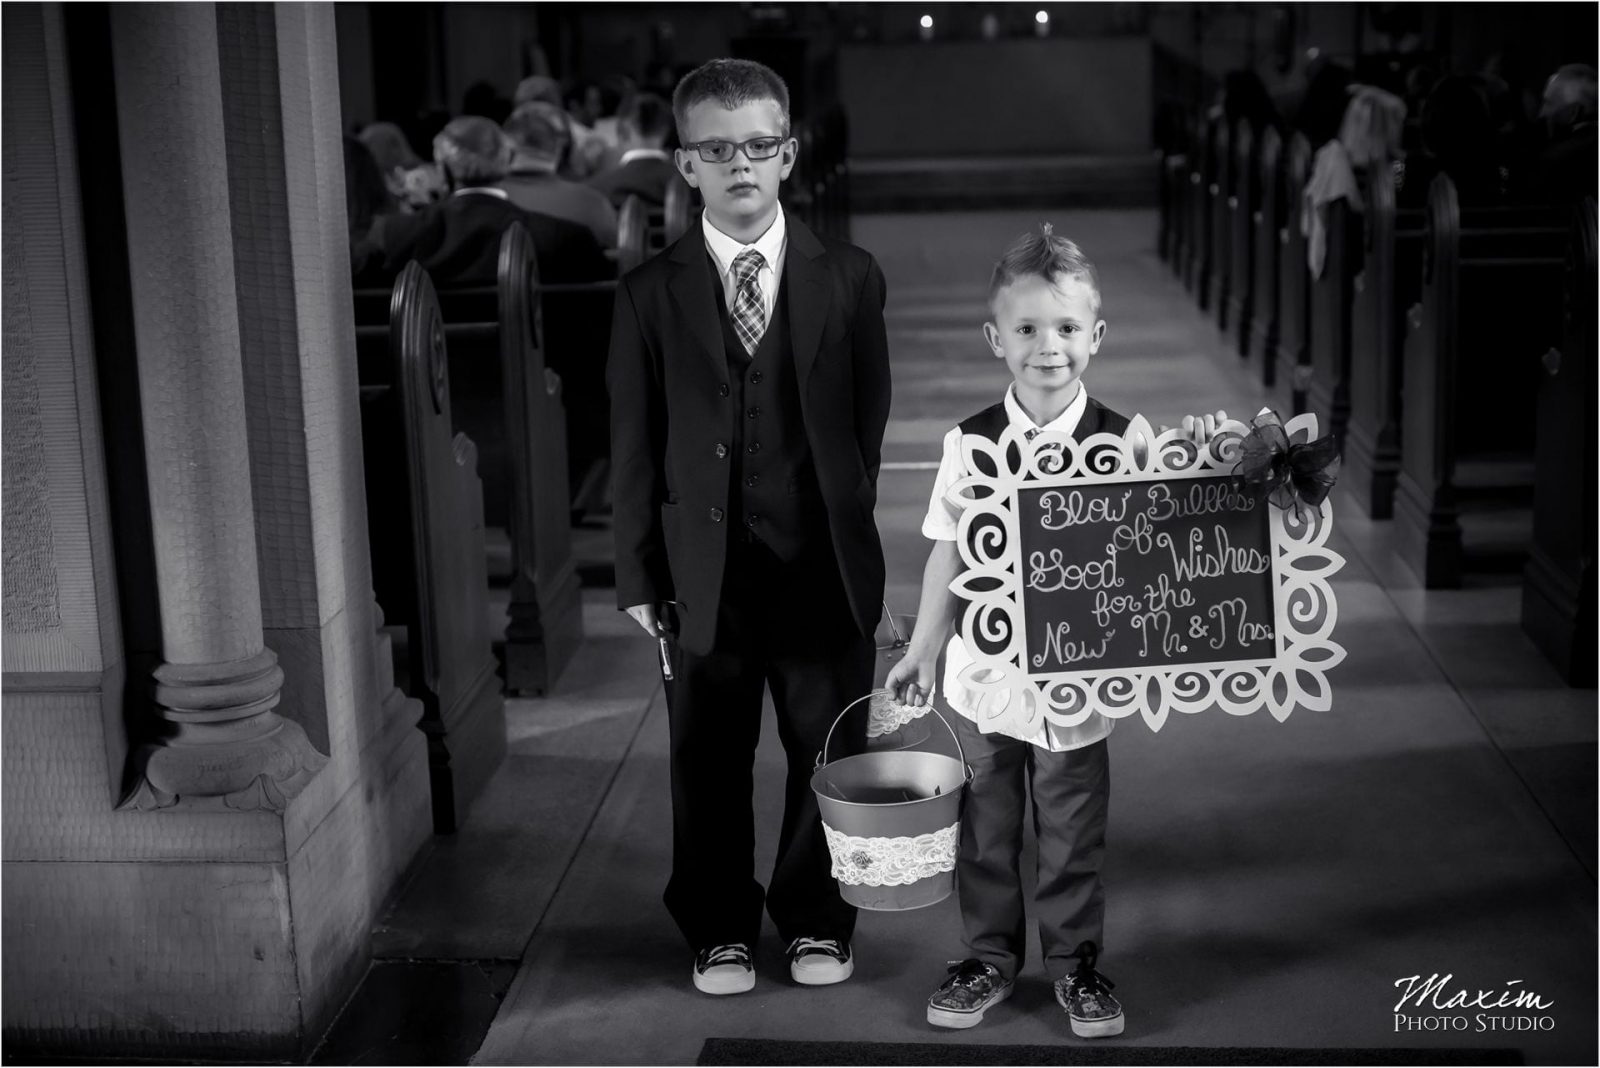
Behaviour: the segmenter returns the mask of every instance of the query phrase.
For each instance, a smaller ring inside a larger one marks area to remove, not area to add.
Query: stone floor
[[[1336,493],[1334,546],[1348,561],[1334,581],[1347,660],[1331,674],[1336,702],[1327,714],[1175,717],[1157,734],[1131,719],[1111,739],[1115,772],[1107,866],[1108,924],[1103,965],[1128,1009],[1127,1033],[1104,1044],[1155,1047],[1309,1047],[1329,1050],[1413,1047],[1519,1051],[1529,1063],[1595,1063],[1595,694],[1565,688],[1516,626],[1518,587],[1493,580],[1459,592],[1423,592],[1390,550],[1388,528]],[[961,949],[955,899],[911,913],[863,913],[858,928],[856,977],[833,989],[791,985],[770,925],[758,950],[758,988],[738,998],[705,998],[689,986],[689,959],[661,903],[670,847],[665,718],[652,645],[594,589],[585,598],[590,640],[549,699],[511,702],[511,757],[454,839],[439,841],[374,937],[378,964],[316,1059],[327,1063],[616,1064],[692,1064],[709,1037],[965,1044],[1075,1044],[1033,954],[1014,999],[973,1032],[945,1032],[924,1023],[923,1001]],[[928,217],[874,216],[856,220],[855,240],[877,254],[891,285],[888,312],[896,390],[878,506],[894,610],[912,612],[927,545],[917,532],[942,434],[955,419],[999,396],[1008,377],[978,336],[988,267],[1010,238],[1041,221],[1039,212]],[[1168,423],[1195,409],[1250,415],[1264,399],[1235,356],[1153,255],[1150,212],[1059,212],[1048,216],[1098,262],[1110,332],[1085,380],[1108,405]],[[1395,1031],[1396,980],[1452,974],[1451,989],[1531,989],[1547,1000],[1553,1031],[1506,1033],[1470,1030],[1445,1033]],[[757,868],[769,867],[780,807],[782,760],[769,710],[757,775],[757,818],[772,831]]]

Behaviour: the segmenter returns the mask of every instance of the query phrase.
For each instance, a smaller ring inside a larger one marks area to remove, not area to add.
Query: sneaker
[[[817,939],[801,937],[794,940],[788,948],[791,976],[795,982],[805,985],[828,985],[842,982],[853,974],[853,961],[849,943],[836,939]]]
[[[1123,1033],[1125,1021],[1121,1005],[1109,991],[1115,984],[1094,969],[1098,951],[1093,941],[1084,941],[1076,950],[1080,962],[1074,971],[1054,984],[1055,995],[1058,1002],[1068,1014],[1074,1034],[1087,1038],[1114,1036]]]
[[[928,1000],[927,1019],[929,1023],[941,1027],[963,1029],[978,1026],[989,1008],[1009,998],[1013,990],[1013,983],[1005,979],[995,967],[975,959],[951,962],[947,978]]]
[[[703,993],[721,995],[742,993],[753,989],[756,980],[747,943],[736,943],[716,946],[701,950],[696,955],[693,971],[694,986]]]

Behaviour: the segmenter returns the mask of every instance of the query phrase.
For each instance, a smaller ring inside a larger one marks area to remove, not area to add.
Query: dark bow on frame
[[[1233,473],[1236,482],[1244,492],[1258,500],[1265,499],[1283,509],[1318,508],[1328,495],[1336,481],[1341,464],[1341,457],[1337,444],[1330,435],[1305,443],[1291,443],[1276,413],[1267,409],[1253,418],[1250,432],[1244,437]]]

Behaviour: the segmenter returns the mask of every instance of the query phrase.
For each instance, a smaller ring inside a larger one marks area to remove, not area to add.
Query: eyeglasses
[[[749,160],[766,160],[778,154],[786,138],[773,136],[762,136],[739,142],[714,139],[690,143],[683,146],[685,150],[695,150],[702,161],[719,164],[730,162],[737,151],[743,150]]]

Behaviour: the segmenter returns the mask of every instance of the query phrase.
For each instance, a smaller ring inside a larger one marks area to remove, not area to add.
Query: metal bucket
[[[902,750],[866,752],[827,763],[828,745],[841,718],[857,704],[875,695],[871,693],[844,708],[831,727],[810,783],[819,805],[832,861],[832,875],[839,883],[842,899],[859,908],[881,911],[902,911],[936,904],[954,891],[956,853],[960,838],[960,807],[970,775],[958,737],[939,711],[929,705],[956,742],[960,760],[940,754]]]

